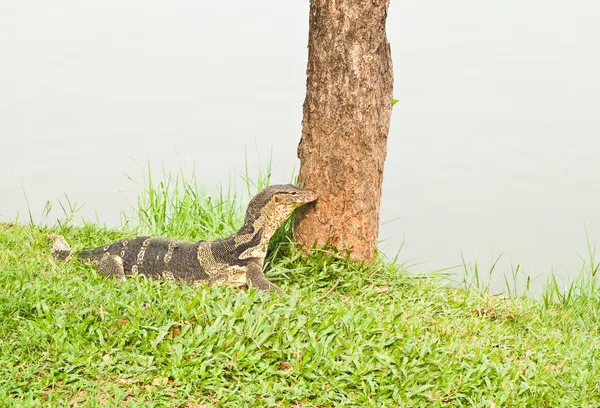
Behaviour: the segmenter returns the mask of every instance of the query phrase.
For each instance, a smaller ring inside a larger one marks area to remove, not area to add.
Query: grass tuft
[[[131,181],[141,187],[137,200],[137,204],[129,214],[122,212],[122,222],[125,228],[139,233],[177,237],[183,239],[212,239],[232,234],[243,219],[240,204],[236,193],[230,187],[226,190],[220,188],[212,195],[199,188],[195,175],[190,178],[185,178],[181,171],[174,174],[163,171],[163,178],[156,183],[149,165],[141,182],[129,177]]]

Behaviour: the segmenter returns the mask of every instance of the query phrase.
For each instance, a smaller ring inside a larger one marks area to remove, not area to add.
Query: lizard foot
[[[255,264],[250,264],[248,267],[248,273],[247,271],[248,280],[252,287],[265,291],[271,290],[281,295],[283,293],[279,287],[268,280],[265,276],[263,272],[261,267]]]

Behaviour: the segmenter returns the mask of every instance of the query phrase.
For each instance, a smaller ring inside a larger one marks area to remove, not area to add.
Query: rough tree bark
[[[340,249],[349,249],[353,260],[373,259],[378,240],[380,199],[387,139],[391,114],[393,78],[390,47],[386,37],[386,20],[389,0],[311,0],[310,5],[307,81],[307,90],[303,110],[302,137],[297,151],[300,162],[299,183],[316,191],[320,195],[316,205],[304,208],[296,217],[295,239],[306,246],[328,242]]]

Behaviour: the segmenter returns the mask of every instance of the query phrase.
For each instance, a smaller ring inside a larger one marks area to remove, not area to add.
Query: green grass
[[[54,226],[0,225],[0,406],[154,406],[177,407],[224,406],[354,406],[358,407],[423,406],[531,406],[536,407],[599,406],[600,396],[600,338],[599,334],[600,302],[597,290],[579,291],[551,298],[503,297],[470,287],[458,288],[445,285],[437,277],[412,276],[395,266],[379,261],[369,265],[352,264],[342,257],[316,249],[306,254],[289,244],[289,222],[271,245],[266,274],[286,292],[282,296],[245,289],[199,287],[195,289],[183,284],[135,278],[121,284],[96,274],[92,267],[71,262],[62,264],[49,257],[48,233],[64,234],[75,249],[94,246],[145,231],[183,239],[211,238],[232,232],[241,222],[241,201],[225,190],[210,195],[179,174],[156,182],[148,173],[136,208],[126,217],[123,230],[109,230],[95,224],[73,226],[68,203],[65,218]],[[596,270],[590,269],[584,285],[595,289]]]

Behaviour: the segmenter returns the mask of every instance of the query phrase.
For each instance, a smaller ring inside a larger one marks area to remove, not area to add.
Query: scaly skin
[[[279,226],[290,216],[294,209],[317,199],[316,194],[310,190],[300,188],[290,185],[273,185],[258,193],[250,202],[247,209],[244,225],[233,236],[215,241],[183,242],[164,238],[142,236],[120,241],[101,247],[82,251],[78,256],[78,260],[97,265],[100,273],[120,279],[139,274],[158,279],[182,280],[194,284],[206,281],[209,285],[218,284],[236,286],[243,286],[249,283],[254,287],[263,290],[273,290],[281,294],[280,289],[265,277],[262,269],[269,241]],[[61,249],[55,254],[65,254],[64,241],[61,236],[50,237]]]

